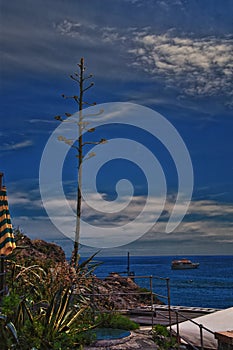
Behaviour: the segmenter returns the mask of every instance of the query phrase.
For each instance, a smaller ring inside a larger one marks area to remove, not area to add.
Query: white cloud
[[[233,49],[233,38],[226,36],[221,38],[213,37],[206,37],[200,38],[188,36],[179,37],[168,32],[160,35],[153,34],[147,34],[138,32],[132,40],[137,48],[129,49],[129,53],[133,55],[136,61],[137,66],[158,79],[165,79],[166,86],[178,86],[182,92],[188,95],[212,95],[219,94],[232,95],[233,65],[232,53]]]
[[[233,214],[233,205],[221,204],[215,201],[207,200],[203,200],[201,201],[194,201],[191,203],[190,212],[191,213],[199,214],[203,214],[206,216],[219,216],[229,214]]]
[[[56,122],[55,120],[51,120],[39,119],[32,119],[28,120],[28,122],[33,124],[34,123],[44,123],[48,124],[46,123],[50,124],[53,123],[51,124],[55,124]]]
[[[6,143],[1,146],[0,145],[0,150],[5,151],[13,151],[28,147],[32,146],[33,144],[34,143],[30,140],[26,140],[21,142],[15,143]]]
[[[165,210],[159,220],[155,225],[155,218],[159,212],[160,204],[160,197],[153,197],[147,211],[141,221],[136,224],[135,230],[139,232],[144,232],[145,223],[151,223],[151,228],[149,232],[139,240],[139,246],[144,248],[144,253],[146,254],[153,249],[154,245],[165,245],[160,254],[171,253],[175,246],[180,250],[181,254],[186,249],[192,253],[201,254],[213,253],[224,254],[228,252],[230,248],[226,245],[232,243],[232,234],[233,224],[231,219],[233,212],[233,204],[221,203],[210,200],[193,200],[190,204],[188,213],[182,222],[175,231],[169,234],[165,234],[165,228],[174,204],[173,198],[168,196]],[[29,191],[12,191],[10,195],[10,207],[14,210],[20,206],[22,214],[13,216],[13,223],[15,227],[19,226],[27,234],[32,237],[39,237],[50,240],[60,236],[61,234],[51,222],[47,216],[42,216],[37,210],[41,207],[41,203],[38,192],[33,190]],[[145,198],[142,196],[135,197],[132,205],[128,206],[125,210],[121,210],[123,201],[127,203],[131,199],[124,195],[120,198],[120,202],[115,204],[116,213],[105,214],[96,212],[89,209],[83,202],[83,218],[88,221],[93,228],[90,230],[85,230],[85,243],[89,239],[92,245],[94,241],[93,230],[97,238],[105,242],[104,233],[101,228],[115,227],[127,224],[129,221],[134,219],[143,208],[145,204]],[[63,234],[67,233],[67,237],[74,237],[75,225],[74,217],[67,216],[64,204],[61,198],[55,196],[48,199],[48,204],[54,211],[55,219],[63,229]],[[91,201],[94,202],[96,207],[100,206],[101,198],[95,194],[91,194]],[[134,241],[135,231],[130,229],[125,231],[125,235],[132,241]],[[76,200],[72,198],[67,200],[75,212]],[[112,238],[117,244],[121,245],[121,236]],[[184,208],[185,204],[180,203],[178,210],[182,212]],[[29,207],[34,216],[27,216]],[[109,206],[113,206],[113,202],[106,202]]]
[[[75,37],[92,43],[96,46],[113,45],[117,46],[119,50],[131,56],[131,61],[127,63],[129,67],[134,67],[149,74],[153,78],[162,82],[168,88],[179,88],[180,95],[193,96],[206,96],[219,95],[232,97],[233,63],[232,55],[233,47],[233,37],[226,35],[221,37],[213,36],[206,36],[198,37],[193,34],[175,34],[175,30],[169,30],[161,34],[155,34],[150,27],[138,28],[123,28],[94,26],[95,28],[88,24],[81,24],[66,20],[56,25],[56,29],[60,34]],[[230,102],[225,103],[230,107]]]
[[[42,207],[42,203],[40,199],[39,197],[38,199],[38,191],[32,190],[27,190],[23,191],[23,190],[20,191],[16,189],[12,190],[12,188],[10,192],[10,190],[8,191],[9,197],[9,201],[10,207],[14,207],[19,206],[23,209],[23,208],[27,210],[32,210],[41,209]]]
[[[59,32],[63,35],[66,34],[70,34],[72,36],[74,32],[79,33],[79,28],[80,30],[81,24],[79,23],[74,23],[65,19],[64,21],[56,25],[54,23],[54,27],[56,27]]]

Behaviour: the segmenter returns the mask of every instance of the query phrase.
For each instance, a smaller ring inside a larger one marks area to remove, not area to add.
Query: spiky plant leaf
[[[100,251],[100,250],[95,253],[93,255],[83,262],[78,266],[78,270],[80,270],[87,266],[93,259]]]
[[[15,327],[13,323],[12,322],[8,322],[6,325],[6,327],[10,332],[14,339],[17,343],[18,345],[19,343],[19,341],[17,332]]]
[[[55,329],[58,330],[61,323],[68,309],[71,295],[72,293],[71,289],[68,287],[65,291],[64,295],[62,296],[59,307],[55,320]]]

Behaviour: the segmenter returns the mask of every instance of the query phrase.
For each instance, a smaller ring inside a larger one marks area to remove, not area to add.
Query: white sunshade
[[[210,314],[206,315],[193,319],[197,324],[202,325],[213,332],[229,331],[233,330],[233,307],[227,309],[218,311]],[[199,326],[195,324],[190,321],[186,321],[179,324],[179,332],[181,339],[182,337],[193,345],[199,347],[201,346],[200,335],[200,330]],[[217,340],[215,339],[215,335],[203,329],[203,338],[204,348],[213,349],[217,349]],[[173,324],[172,329],[176,332],[177,330],[177,326]]]

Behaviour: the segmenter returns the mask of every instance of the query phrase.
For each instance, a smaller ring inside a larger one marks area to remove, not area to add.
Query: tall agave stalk
[[[85,82],[94,76],[91,74],[86,76],[84,73],[86,69],[84,62],[84,58],[81,58],[78,67],[78,72],[69,77],[78,84],[78,95],[70,96],[62,95],[63,98],[70,98],[74,100],[78,105],[79,119],[77,123],[78,127],[78,136],[77,140],[70,140],[63,136],[59,136],[58,139],[64,142],[69,145],[73,148],[75,148],[77,152],[76,156],[78,160],[77,185],[76,225],[75,230],[74,248],[72,254],[72,265],[77,268],[79,261],[80,232],[81,225],[82,199],[82,167],[84,156],[83,149],[85,145],[96,145],[101,144],[107,142],[105,138],[98,141],[84,142],[83,137],[84,132],[94,132],[96,128],[87,128],[88,123],[83,122],[84,117],[83,112],[84,106],[93,106],[97,104],[95,102],[91,104],[85,101],[84,100],[84,93],[92,87],[93,87],[94,83],[92,81],[88,86]],[[73,115],[69,113],[65,113],[64,118],[59,115],[55,116],[55,119],[61,122],[65,121]],[[101,111],[95,115],[101,114],[103,112]]]

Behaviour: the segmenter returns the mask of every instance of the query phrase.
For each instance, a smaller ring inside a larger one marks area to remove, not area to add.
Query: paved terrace
[[[169,326],[169,311],[167,305],[153,305],[153,318],[152,315],[151,307],[147,307],[138,309],[129,310],[126,312],[131,319],[141,325],[148,326],[159,324],[166,326]],[[210,313],[218,311],[220,309],[206,308],[195,307],[175,306],[171,306],[170,319],[171,317],[171,324],[176,324],[178,320],[178,322],[182,322],[188,319],[192,319]]]
[[[140,330],[132,331],[130,336],[122,339],[112,340],[106,340],[96,341],[93,345],[84,347],[84,350],[154,350],[158,349],[151,337],[152,315],[151,308],[147,307],[147,308],[136,309],[132,310],[127,310],[125,313],[133,320],[137,322],[141,325]],[[173,324],[177,322],[177,317],[175,311],[177,311],[180,313],[178,317],[180,323],[188,318],[194,318],[217,311],[219,309],[201,308],[193,307],[173,306],[171,313],[171,323]],[[153,320],[153,324],[162,324],[169,327],[169,313],[167,305],[154,305]]]

